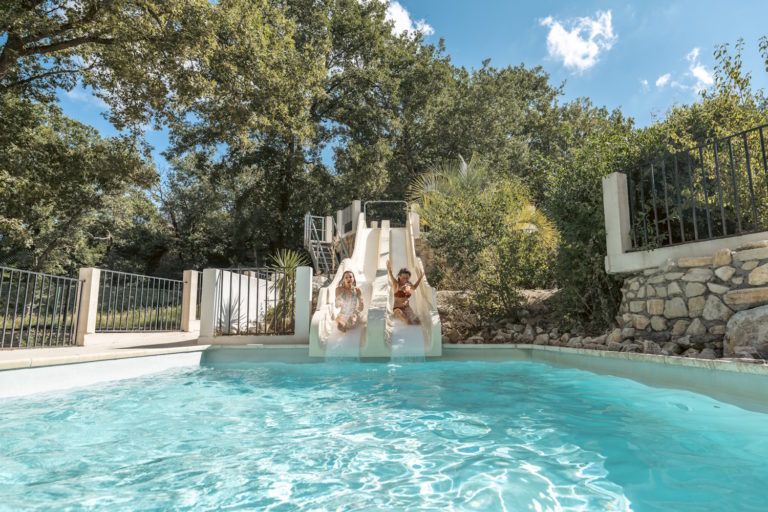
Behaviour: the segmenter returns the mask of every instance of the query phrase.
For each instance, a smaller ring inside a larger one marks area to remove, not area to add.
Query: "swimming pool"
[[[0,509],[114,509],[149,510],[242,508],[246,509],[381,510],[425,509],[440,510],[765,510],[761,486],[768,471],[768,417],[688,392],[648,387],[628,380],[530,362],[445,362],[377,364],[344,362],[317,364],[262,363],[239,367],[200,367],[58,393],[0,400]]]

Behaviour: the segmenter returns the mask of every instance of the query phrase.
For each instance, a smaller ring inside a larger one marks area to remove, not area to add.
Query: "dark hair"
[[[411,272],[406,268],[401,268],[398,273],[397,275],[398,277],[402,274],[406,274],[410,280],[411,274]]]
[[[345,277],[347,274],[351,274],[353,278],[353,287],[356,287],[356,278],[353,272],[348,270],[343,273],[340,281],[337,287],[344,287],[344,281]]]

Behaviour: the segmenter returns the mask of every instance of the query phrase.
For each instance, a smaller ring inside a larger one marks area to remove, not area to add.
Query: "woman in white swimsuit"
[[[341,281],[336,289],[336,307],[341,308],[336,318],[338,329],[342,332],[353,328],[359,323],[360,319],[359,313],[363,310],[364,306],[361,290],[356,287],[356,279],[352,271],[346,271],[343,275]]]

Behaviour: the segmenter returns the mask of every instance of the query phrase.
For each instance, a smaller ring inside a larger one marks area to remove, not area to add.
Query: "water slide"
[[[311,324],[309,353],[310,357],[343,358],[415,358],[440,356],[442,347],[440,320],[437,312],[435,291],[427,282],[425,278],[410,298],[410,303],[420,320],[420,325],[409,325],[394,319],[392,308],[394,300],[393,288],[386,269],[386,259],[391,259],[393,271],[406,266],[412,273],[412,281],[416,280],[417,268],[423,268],[420,260],[416,256],[413,239],[413,220],[410,215],[405,228],[389,228],[389,221],[382,221],[381,226],[369,227],[365,221],[365,214],[361,213],[358,220],[353,255],[342,261],[331,283],[319,291],[317,305]],[[335,291],[347,269],[353,272],[364,299],[364,309],[361,314],[361,322],[357,327],[346,332],[339,331],[336,324]]]

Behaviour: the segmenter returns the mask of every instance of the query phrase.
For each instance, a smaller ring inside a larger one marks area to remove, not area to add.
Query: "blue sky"
[[[398,30],[421,29],[427,41],[435,43],[442,37],[454,64],[477,69],[487,57],[495,67],[524,63],[529,67],[541,65],[550,76],[553,84],[565,83],[563,100],[587,96],[596,104],[619,109],[642,127],[663,118],[666,110],[675,104],[688,104],[698,100],[697,90],[711,86],[714,63],[713,50],[718,43],[735,43],[740,36],[745,40],[743,59],[745,71],[751,72],[753,89],[768,89],[768,75],[759,56],[758,38],[768,34],[768,0],[740,1],[729,3],[705,0],[651,1],[636,0],[623,2],[591,1],[568,2],[562,1],[515,2],[507,0],[401,0],[390,3],[389,14]],[[116,132],[100,115],[105,106],[86,91],[78,89],[60,95],[62,108],[67,115],[94,126],[105,136]],[[148,141],[155,147],[155,161],[162,173],[168,165],[159,154],[168,144],[167,136],[162,132],[147,132]]]

